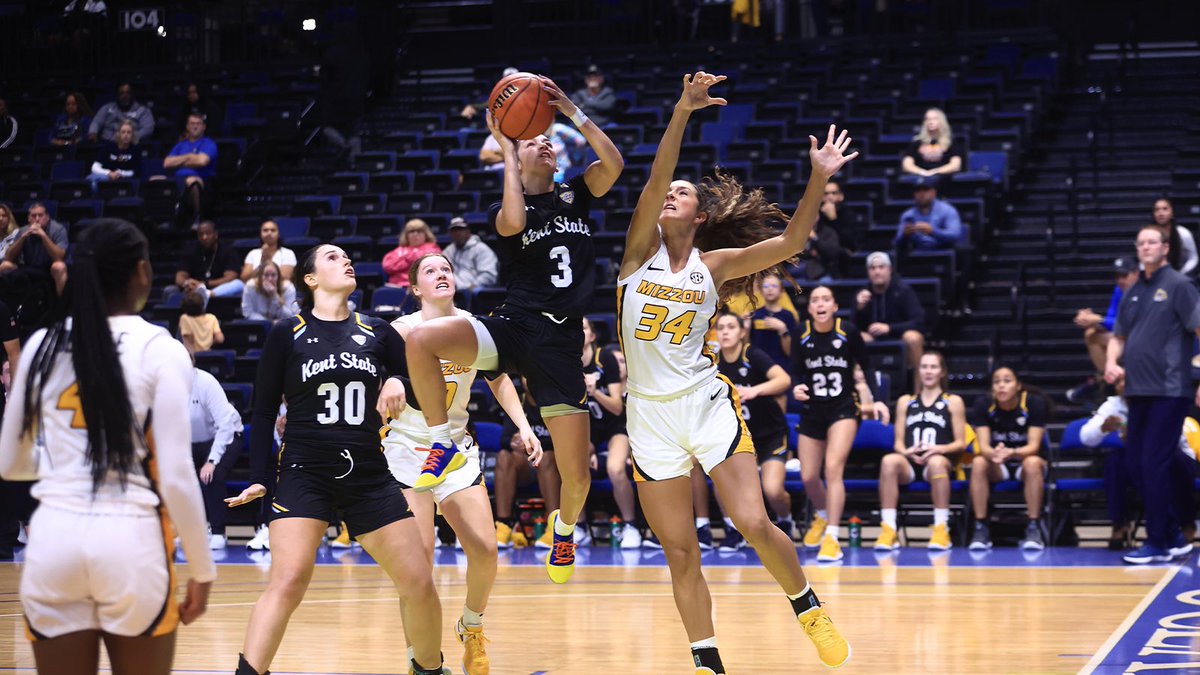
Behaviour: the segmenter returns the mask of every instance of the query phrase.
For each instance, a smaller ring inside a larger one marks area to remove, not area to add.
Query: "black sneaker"
[[[781,530],[791,539],[795,540],[795,525],[793,520],[789,519],[780,519],[774,524]]]
[[[990,550],[992,547],[992,542],[990,536],[990,531],[987,524],[981,521],[976,521],[971,541],[969,545],[969,550]]]
[[[1078,403],[1088,399],[1095,393],[1097,386],[1097,381],[1095,377],[1089,377],[1083,382],[1067,391],[1066,396],[1067,400],[1072,403]]]
[[[1045,539],[1039,520],[1031,520],[1028,524],[1023,538],[1020,543],[1020,547],[1025,550],[1041,550],[1045,548]]]
[[[724,538],[719,546],[719,550],[723,552],[734,552],[743,548],[747,545],[743,536],[734,527],[727,527]]]
[[[646,535],[642,540],[642,548],[661,550],[663,548],[661,544],[654,533],[649,530]]]
[[[697,537],[699,541],[699,548],[702,550],[713,550],[713,539],[710,525],[706,524],[697,528]]]

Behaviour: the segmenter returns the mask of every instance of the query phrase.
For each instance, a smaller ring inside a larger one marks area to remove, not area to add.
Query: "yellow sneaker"
[[[547,533],[552,535],[553,547],[546,559],[546,567],[548,575],[555,584],[565,584],[573,575],[575,560],[575,553],[574,532],[565,536],[555,534],[555,525],[559,517],[559,511],[555,510],[547,521]]]
[[[548,527],[547,528],[542,536],[535,540],[534,544],[535,548],[548,550],[553,548],[553,533],[552,528]]]
[[[460,618],[456,625],[456,638],[464,645],[463,668],[466,675],[490,675],[490,662],[486,652],[487,639],[483,634],[483,627],[466,627]]]
[[[840,633],[822,608],[814,608],[797,617],[806,634],[813,642],[818,652],[819,658],[824,665],[830,668],[838,668],[849,660],[852,652],[849,644]]]
[[[927,548],[934,550],[948,550],[952,548],[952,544],[948,526],[945,524],[936,524],[933,528]]]
[[[340,525],[340,531],[337,537],[330,542],[330,546],[333,548],[351,548],[353,544],[348,532],[348,528],[344,521]]]
[[[881,527],[881,532],[874,545],[875,550],[882,551],[890,551],[899,548],[898,539],[898,535],[895,529],[884,523]]]
[[[529,542],[524,533],[518,528],[513,531],[511,540],[513,548],[524,548],[529,546]]]
[[[821,546],[827,525],[827,521],[819,516],[814,516],[811,526],[804,536],[803,542],[806,548],[815,548]]]
[[[831,535],[825,535],[821,541],[820,549],[817,558],[817,562],[834,562],[842,560],[844,556],[838,540]]]
[[[413,486],[415,492],[426,492],[444,483],[450,473],[462,467],[468,462],[453,442],[448,448],[435,442],[430,449],[422,470]]]
[[[500,521],[495,521],[497,541],[497,547],[501,549],[506,549],[513,546],[513,529],[506,524]]]

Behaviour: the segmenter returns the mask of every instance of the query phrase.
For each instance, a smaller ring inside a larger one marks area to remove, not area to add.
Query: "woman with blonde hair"
[[[406,222],[403,232],[400,234],[398,247],[386,254],[382,262],[388,285],[406,288],[410,285],[409,270],[415,261],[428,254],[436,254],[441,252],[432,229],[426,222],[417,217]]]
[[[920,130],[905,153],[902,162],[902,168],[905,173],[920,176],[928,176],[957,173],[963,169],[962,148],[953,146],[953,136],[951,127],[944,112],[938,108],[931,108],[926,111]]]

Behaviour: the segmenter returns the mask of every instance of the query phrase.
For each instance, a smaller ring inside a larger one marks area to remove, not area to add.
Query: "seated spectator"
[[[590,441],[593,454],[603,444],[607,448],[606,471],[612,485],[613,495],[622,522],[620,536],[620,549],[640,549],[643,539],[637,525],[635,493],[628,471],[631,455],[624,403],[625,380],[613,350],[599,345],[591,321],[583,318],[583,368],[590,422]]]
[[[19,125],[17,119],[10,114],[5,98],[0,98],[0,149],[6,148],[13,144],[17,137],[19,132]]]
[[[248,281],[262,263],[273,262],[279,267],[283,281],[292,281],[297,259],[294,251],[282,245],[277,223],[271,220],[266,220],[260,227],[260,238],[261,246],[248,252],[245,258],[240,276],[243,281]]]
[[[837,182],[830,181],[826,185],[818,219],[820,225],[834,230],[837,234],[841,248],[851,254],[862,249],[862,235],[853,217],[853,210],[844,204],[844,194]]]
[[[1049,401],[1039,392],[1023,385],[1012,368],[1003,365],[993,370],[991,393],[979,397],[968,418],[977,436],[977,453],[971,463],[970,490],[975,520],[974,528],[969,548],[973,550],[989,550],[992,546],[988,521],[988,504],[991,484],[1014,477],[1023,483],[1029,521],[1019,547],[1029,550],[1044,550],[1046,534],[1040,523],[1044,494],[1044,485],[1048,464],[1041,456],[1049,413]]]
[[[550,140],[556,155],[557,169],[554,176],[555,182],[564,180],[565,174],[572,166],[572,156],[582,148],[586,147],[586,140],[581,133],[565,124],[553,122],[544,135]]]
[[[582,112],[598,126],[602,127],[612,122],[617,102],[614,90],[605,84],[605,76],[597,64],[593,64],[588,67],[584,79],[585,87],[580,89],[572,95],[571,100]]]
[[[182,130],[186,129],[189,116],[198,115],[205,121],[207,128],[218,130],[222,129],[219,105],[201,93],[200,88],[194,81],[187,85],[184,99],[176,113],[173,128]]]
[[[868,343],[878,340],[902,340],[906,348],[908,364],[916,369],[924,350],[924,328],[925,312],[914,290],[894,275],[891,259],[886,253],[877,251],[869,255],[867,261],[867,270],[870,288],[859,291],[856,301],[855,325],[863,328],[862,335],[863,341]]]
[[[451,243],[442,254],[452,263],[457,289],[468,290],[495,285],[498,277],[498,259],[493,250],[477,235],[473,234],[467,222],[461,216],[452,219],[449,225],[449,235]]]
[[[257,268],[251,279],[247,281],[242,297],[242,314],[245,319],[264,320],[273,322],[296,315],[300,312],[296,302],[296,290],[293,284],[282,277],[280,266],[269,260]]]
[[[72,92],[66,96],[63,112],[56,117],[51,134],[50,142],[56,146],[64,146],[78,144],[87,133],[93,114],[85,96],[79,92]]]
[[[504,167],[504,159],[502,151],[498,141],[490,133],[480,148],[479,157],[482,167],[487,170],[502,171]]]
[[[217,148],[216,143],[205,136],[206,126],[204,119],[199,114],[191,114],[188,118],[185,138],[175,145],[164,160],[163,168],[173,173],[185,200],[191,207],[195,222],[202,218],[202,196],[207,184],[216,173]]]
[[[190,410],[192,451],[195,467],[197,471],[210,530],[209,543],[211,549],[223,549],[226,545],[226,515],[228,508],[224,501],[226,494],[225,480],[239,453],[234,441],[243,429],[241,415],[230,402],[217,379],[206,371],[194,367]]]
[[[758,283],[764,306],[757,307],[751,316],[750,344],[768,355],[772,361],[787,369],[791,368],[791,333],[799,322],[798,314],[790,298],[784,291],[781,278],[776,274],[770,273],[762,276]]]
[[[1095,391],[1103,379],[1107,356],[1107,348],[1123,295],[1136,282],[1139,269],[1136,260],[1124,257],[1115,259],[1113,268],[1116,283],[1113,290],[1109,307],[1104,317],[1089,308],[1078,310],[1074,320],[1075,325],[1084,329],[1084,340],[1090,358],[1095,368],[1095,375],[1090,377],[1083,383],[1067,392],[1066,397],[1070,402],[1078,402]]]
[[[1172,202],[1166,198],[1160,198],[1154,202],[1152,213],[1154,223],[1165,230],[1169,238],[1169,246],[1168,263],[1174,268],[1183,274],[1190,275],[1195,271],[1200,260],[1194,235],[1187,227],[1177,223],[1175,220]]]
[[[179,320],[180,338],[188,352],[193,355],[198,352],[210,351],[214,346],[224,343],[224,337],[218,318],[213,314],[205,312],[207,297],[198,287],[185,292],[182,301],[182,314]]]
[[[1115,395],[1108,397],[1080,430],[1080,442],[1087,447],[1097,448],[1107,435],[1115,431],[1119,432],[1122,447],[1109,449],[1104,460],[1104,480],[1107,510],[1112,527],[1108,548],[1115,551],[1123,550],[1132,545],[1137,523],[1131,520],[1128,508],[1128,490],[1135,485],[1126,467],[1126,451],[1124,447],[1128,417],[1128,406],[1124,396],[1125,382],[1123,376],[1114,382]],[[1196,454],[1187,436],[1189,419],[1184,425],[1179,440],[1180,454],[1174,457],[1178,469],[1171,473],[1180,481],[1173,492],[1177,519],[1185,531],[1185,539],[1191,542],[1194,536],[1195,492],[1194,486]]]
[[[100,182],[133,178],[139,165],[139,161],[135,148],[138,141],[135,127],[132,121],[126,120],[120,124],[115,141],[107,141],[101,144],[91,168],[89,179],[94,186]]]
[[[805,279],[823,282],[845,277],[844,265],[849,259],[849,253],[842,247],[838,233],[819,219],[811,230],[805,248],[799,256]]]
[[[203,221],[198,227],[196,241],[189,243],[181,257],[174,285],[165,288],[165,296],[175,292],[197,290],[206,298],[210,293],[218,297],[235,297],[241,295],[245,287],[238,275],[240,270],[235,252],[232,247],[220,241],[216,226],[212,221]]]
[[[19,235],[20,228],[17,223],[16,218],[11,209],[8,205],[0,202],[0,260],[2,260],[8,248],[16,239]]]
[[[902,161],[902,170],[906,173],[921,176],[930,176],[957,173],[963,169],[962,149],[954,146],[951,127],[944,112],[937,108],[930,108],[926,113],[920,131],[904,154]]]
[[[546,515],[558,509],[561,485],[561,479],[555,460],[553,441],[537,407],[527,394],[524,399],[526,416],[543,449],[542,458],[535,467],[526,459],[529,452],[511,421],[506,417],[494,474],[495,511],[498,548],[526,547],[531,544],[520,529],[515,513],[517,488],[536,481],[545,503]],[[553,536],[551,529],[547,528],[546,532],[534,543],[540,548],[551,548]]]
[[[958,243],[963,231],[961,220],[957,209],[945,201],[938,199],[937,179],[930,177],[919,179],[914,188],[914,205],[902,214],[895,240],[897,251],[912,250],[949,250],[954,248]]]
[[[137,138],[144,139],[153,137],[155,122],[153,111],[135,100],[132,87],[129,83],[123,83],[118,87],[117,100],[100,107],[92,121],[88,133],[88,140],[94,142],[101,141],[114,141],[121,122],[127,119],[131,120],[136,124]]]
[[[46,206],[38,201],[30,206],[28,213],[29,224],[22,228],[4,253],[4,259],[0,264],[0,276],[20,275],[36,285],[53,283],[56,293],[60,295],[67,279],[66,253],[68,245],[68,233],[66,227],[50,218]],[[23,303],[17,302],[15,307]]]
[[[411,264],[423,255],[441,253],[431,228],[422,219],[411,219],[406,222],[404,230],[399,236],[399,244],[397,248],[386,254],[382,262],[384,272],[387,277],[387,285],[405,288],[411,284],[408,275]]]

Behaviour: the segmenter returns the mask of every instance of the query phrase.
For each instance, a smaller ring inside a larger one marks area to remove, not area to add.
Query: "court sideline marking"
[[[1079,675],[1089,675],[1102,665],[1114,648],[1153,602],[1157,599],[1164,589],[1183,568],[1179,565],[1173,565],[1163,576],[1159,581],[1130,612],[1122,622],[1096,652],[1088,663],[1079,671]]]

